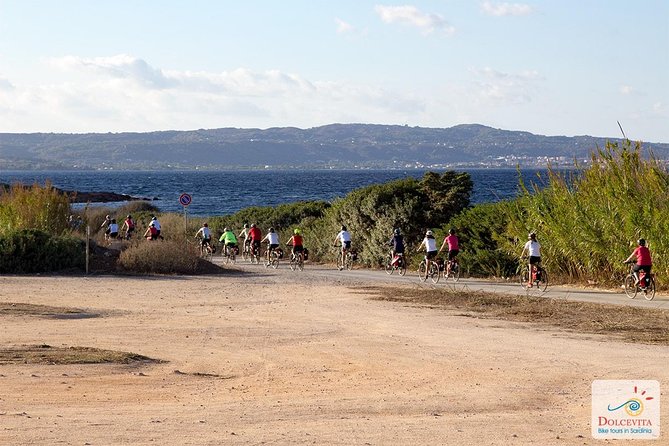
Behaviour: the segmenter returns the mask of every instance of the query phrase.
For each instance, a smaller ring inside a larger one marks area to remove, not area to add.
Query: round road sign
[[[191,195],[186,193],[182,193],[179,198],[179,202],[183,207],[190,205],[192,201],[192,197]]]

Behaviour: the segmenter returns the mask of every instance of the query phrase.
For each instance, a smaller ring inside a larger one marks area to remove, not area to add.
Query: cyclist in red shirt
[[[286,246],[292,246],[292,255],[297,257],[298,256],[300,257],[300,261],[303,261],[303,239],[300,234],[301,232],[299,228],[294,229],[294,234],[291,238],[286,244]]]
[[[636,263],[632,269],[634,274],[635,280],[635,286],[638,285],[639,279],[638,271],[644,270],[647,276],[650,275],[652,264],[651,255],[649,250],[646,246],[646,242],[645,239],[639,239],[637,248],[633,252],[623,263],[628,263],[635,259],[636,259]]]
[[[251,249],[252,253],[259,253],[261,244],[262,236],[261,230],[257,227],[255,223],[252,223],[248,233],[249,238],[251,241]]]

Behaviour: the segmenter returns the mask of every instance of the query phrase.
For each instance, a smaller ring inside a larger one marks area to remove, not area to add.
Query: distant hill
[[[25,134],[0,133],[0,169],[189,169],[290,168],[386,168],[415,166],[424,167],[480,167],[546,166],[549,161],[555,165],[571,165],[575,159],[586,160],[593,149],[604,146],[607,138],[583,136],[572,137],[535,135],[527,132],[502,130],[475,124],[441,128],[429,128],[389,125],[353,124],[334,124],[308,129],[291,128],[249,129],[228,128],[187,131],[166,131],[143,133],[104,133],[70,134],[43,133]],[[652,150],[658,158],[669,159],[669,143],[645,143],[645,147]]]

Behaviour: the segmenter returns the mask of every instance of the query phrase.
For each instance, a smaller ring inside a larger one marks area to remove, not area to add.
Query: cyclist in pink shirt
[[[449,235],[445,237],[443,242],[439,250],[439,254],[448,245],[448,260],[446,268],[446,274],[448,275],[453,264],[457,263],[457,256],[459,252],[459,240],[455,233],[455,229],[449,229]]]
[[[651,271],[652,265],[651,255],[649,250],[646,246],[646,242],[645,239],[639,239],[637,248],[633,252],[623,263],[628,263],[635,259],[636,259],[636,263],[632,268],[635,278],[635,285],[637,285],[639,281],[639,277],[638,272],[643,269],[648,277]]]

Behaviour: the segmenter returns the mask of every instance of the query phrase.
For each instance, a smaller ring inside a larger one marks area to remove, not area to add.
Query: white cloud
[[[147,131],[153,130],[233,127],[313,126],[338,122],[369,122],[371,118],[380,123],[406,122],[425,109],[423,100],[406,93],[386,90],[373,86],[310,79],[277,70],[259,72],[244,68],[220,72],[200,72],[158,69],[141,59],[123,55],[111,57],[89,58],[68,57],[50,60],[50,66],[66,71],[65,81],[55,82],[58,74],[52,71],[48,78],[55,83],[34,85],[17,83],[12,89],[0,89],[0,131],[45,131],[68,132]]]
[[[469,70],[474,74],[474,82],[477,95],[481,101],[491,101],[500,105],[507,104],[521,104],[531,102],[535,84],[544,79],[536,70],[530,70],[517,73],[506,73],[487,67],[481,69],[473,69]]]
[[[634,91],[633,87],[632,87],[628,85],[621,85],[619,90],[622,95],[629,95],[633,93]]]
[[[481,6],[482,9],[485,14],[496,16],[515,16],[528,15],[533,11],[530,5],[518,3],[496,3],[488,1],[484,1]]]
[[[335,18],[335,22],[337,26],[337,33],[341,34],[345,34],[350,33],[354,31],[354,27],[350,24],[338,18]]]
[[[410,5],[398,6],[375,5],[375,10],[383,22],[391,24],[396,23],[417,27],[425,34],[429,34],[437,30],[449,35],[455,33],[455,28],[446,21],[441,15],[432,13],[423,13],[415,7]]]

